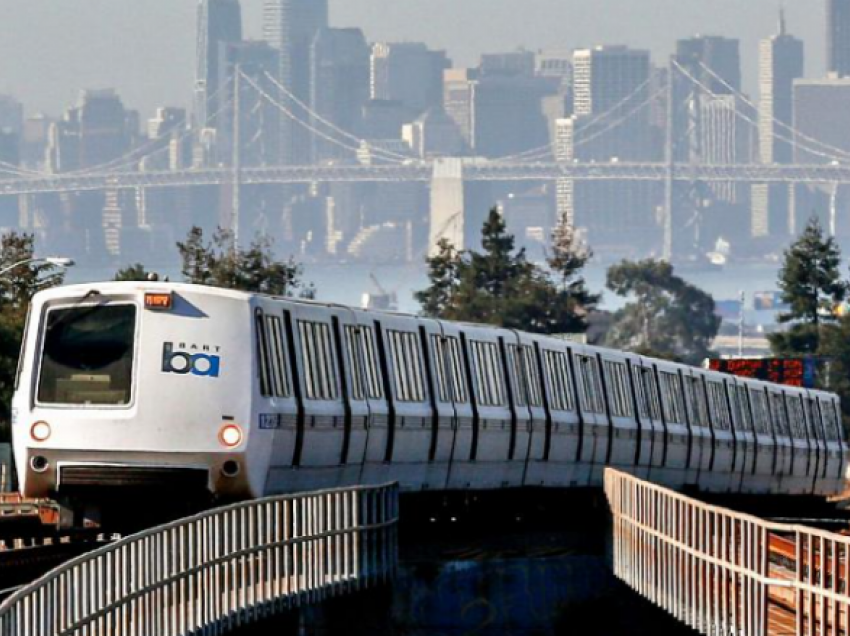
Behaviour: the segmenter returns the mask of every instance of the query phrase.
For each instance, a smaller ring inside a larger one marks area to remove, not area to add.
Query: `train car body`
[[[767,384],[634,355],[516,331],[180,284],[139,282],[78,285],[44,291],[34,297],[20,362],[13,405],[13,437],[21,490],[30,497],[77,495],[124,487],[199,488],[222,498],[235,499],[343,485],[397,480],[405,490],[469,490],[521,487],[599,487],[605,466],[617,467],[669,486],[752,494],[828,494],[843,490],[847,458],[837,398],[832,394]]]

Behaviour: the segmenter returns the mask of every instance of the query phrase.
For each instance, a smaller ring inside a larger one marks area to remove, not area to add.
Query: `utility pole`
[[[674,81],[675,63],[672,57],[668,68],[667,87],[667,111],[665,157],[666,166],[664,202],[663,245],[663,252],[662,256],[665,261],[670,262],[673,256],[673,218],[674,196],[674,150],[673,146],[674,132]]]
[[[232,157],[232,195],[231,228],[233,236],[233,244],[234,250],[238,250],[239,244],[241,193],[241,95],[241,65],[237,64],[235,68],[232,136],[233,140]]]

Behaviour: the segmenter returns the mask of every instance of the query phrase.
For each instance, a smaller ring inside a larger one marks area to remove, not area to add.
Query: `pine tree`
[[[698,363],[708,355],[710,346],[720,327],[720,318],[715,315],[715,304],[711,296],[675,275],[673,267],[667,262],[649,259],[637,262],[625,261],[608,269],[606,286],[616,294],[634,300],[615,313],[613,323],[606,337],[606,344],[613,347]]]
[[[151,273],[146,270],[145,266],[141,263],[134,263],[136,264],[129,265],[117,271],[114,277],[114,281],[147,281],[150,279]]]
[[[833,237],[826,237],[818,219],[812,218],[797,241],[786,250],[778,281],[783,301],[791,307],[777,319],[782,323],[793,323],[788,331],[774,334],[769,337],[774,353],[782,355],[815,354],[819,352],[821,340],[825,327],[835,322],[834,308],[846,298],[848,289],[847,283],[842,280],[840,271],[841,253]]]

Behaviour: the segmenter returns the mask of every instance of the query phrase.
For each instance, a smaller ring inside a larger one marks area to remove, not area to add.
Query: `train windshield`
[[[42,404],[99,405],[127,405],[131,398],[136,306],[124,304],[51,309],[47,315],[38,391],[38,402]]]

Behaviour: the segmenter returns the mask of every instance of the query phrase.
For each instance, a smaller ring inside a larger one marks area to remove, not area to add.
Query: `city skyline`
[[[377,0],[330,0],[331,26],[363,28],[367,41],[422,41],[434,49],[445,49],[456,66],[475,65],[482,53],[509,51],[524,45],[529,50],[556,47],[581,48],[598,44],[622,44],[651,50],[654,64],[661,64],[675,46],[675,40],[701,33],[740,39],[745,91],[756,96],[759,41],[776,33],[777,0],[753,0],[744,4],[730,0],[643,0],[641,10],[628,0],[598,0],[591,12],[579,2],[559,0],[498,0],[494,3],[477,0],[453,3],[442,0],[404,0],[389,7]],[[7,8],[0,30],[0,56],[14,60],[0,77],[0,93],[11,93],[23,102],[29,113],[43,111],[55,117],[76,100],[79,89],[115,88],[128,107],[140,110],[144,118],[152,115],[159,106],[191,107],[194,99],[196,3],[190,0],[175,7],[173,2],[151,0],[142,6],[98,0],[80,0],[71,7],[37,0]],[[826,48],[823,35],[824,3],[818,2],[814,11],[799,2],[785,2],[789,31],[808,43],[806,76],[821,76],[825,68]],[[261,39],[263,0],[242,0],[245,38]],[[486,27],[475,24],[474,17],[484,3],[489,7]],[[518,24],[512,17],[521,4],[527,19]],[[429,14],[439,15],[441,20],[425,20]],[[74,23],[77,30],[68,33],[67,24]]]

